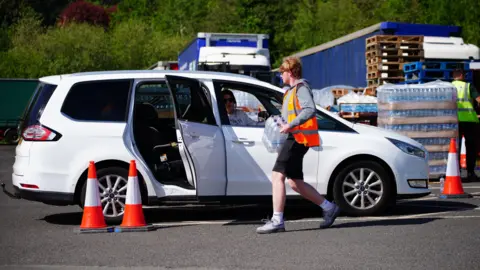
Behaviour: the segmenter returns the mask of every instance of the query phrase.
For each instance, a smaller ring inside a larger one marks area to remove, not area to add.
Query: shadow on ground
[[[231,221],[226,225],[258,224],[262,223],[261,219],[266,219],[272,214],[270,205],[247,205],[245,206],[184,206],[180,207],[176,206],[152,208],[148,208],[144,209],[144,213],[147,223],[177,222],[192,221],[216,221],[220,220]],[[379,217],[392,217],[396,216],[400,217],[421,214],[451,212],[458,212],[472,210],[478,206],[467,202],[431,200],[429,201],[399,201],[398,204]],[[285,212],[286,219],[292,221],[296,220],[321,217],[321,209],[317,206],[310,204],[300,205],[287,206]],[[52,224],[62,225],[79,226],[81,222],[83,213],[81,211],[77,212],[62,213],[45,216],[41,221],[45,221]],[[387,220],[362,222],[353,222],[336,226],[348,226],[356,227],[363,226],[394,225],[400,225],[431,220],[434,219],[420,219]]]

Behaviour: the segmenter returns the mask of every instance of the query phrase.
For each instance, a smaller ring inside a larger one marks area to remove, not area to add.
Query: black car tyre
[[[362,216],[377,215],[384,212],[395,198],[393,197],[392,182],[384,167],[375,161],[356,161],[349,164],[339,172],[335,178],[333,188],[334,200],[347,215],[356,216]]]
[[[128,178],[128,170],[120,167],[109,167],[100,169],[97,172],[97,176],[99,187],[100,198],[105,219],[108,224],[117,224],[122,222],[125,206],[127,188]],[[83,184],[80,200],[81,207],[83,208],[85,201],[86,189],[88,179]]]

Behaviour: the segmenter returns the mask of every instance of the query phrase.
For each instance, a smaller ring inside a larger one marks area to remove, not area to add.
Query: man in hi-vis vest
[[[477,152],[476,141],[480,139],[480,134],[476,134],[477,130],[478,130],[479,120],[474,108],[474,102],[480,103],[480,95],[473,85],[464,81],[464,74],[462,70],[456,69],[453,73],[454,80],[452,83],[457,89],[457,103],[459,127],[459,133],[458,135],[461,140],[463,135],[465,139],[466,155],[466,163],[468,175],[466,181],[477,181],[478,179],[475,173],[476,158]],[[461,147],[457,148],[461,150]]]
[[[302,74],[301,61],[297,58],[290,57],[285,59],[280,68],[281,75],[284,83],[291,87],[285,91],[282,107],[282,116],[288,123],[281,126],[280,132],[284,133],[288,133],[288,137],[279,153],[273,169],[272,177],[273,215],[271,220],[267,221],[265,225],[257,228],[257,233],[268,233],[281,232],[285,231],[283,215],[286,197],[285,183],[285,179],[288,178],[288,182],[292,189],[322,208],[324,221],[319,228],[327,228],[331,226],[340,212],[340,208],[335,204],[330,202],[316,191],[317,190],[303,181],[303,159],[310,147],[320,146],[320,141],[316,113],[312,90],[308,86],[305,80],[301,80]]]

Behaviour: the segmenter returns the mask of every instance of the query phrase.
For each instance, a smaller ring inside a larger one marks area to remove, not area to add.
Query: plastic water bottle
[[[442,194],[444,189],[444,177],[442,177],[444,176],[440,177],[440,194]]]

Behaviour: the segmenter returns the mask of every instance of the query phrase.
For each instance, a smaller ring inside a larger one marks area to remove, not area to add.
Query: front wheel
[[[97,175],[100,197],[104,216],[107,223],[119,223],[122,221],[125,207],[128,177],[128,170],[120,167],[110,167],[97,170]],[[89,180],[86,180],[83,186],[81,196],[81,207],[83,208],[85,200],[87,181]]]
[[[357,161],[348,165],[338,173],[335,179],[333,190],[335,202],[339,205],[344,212],[353,216],[361,216],[376,215],[385,211],[389,204],[393,199],[392,184],[384,167],[378,163],[373,161]]]

